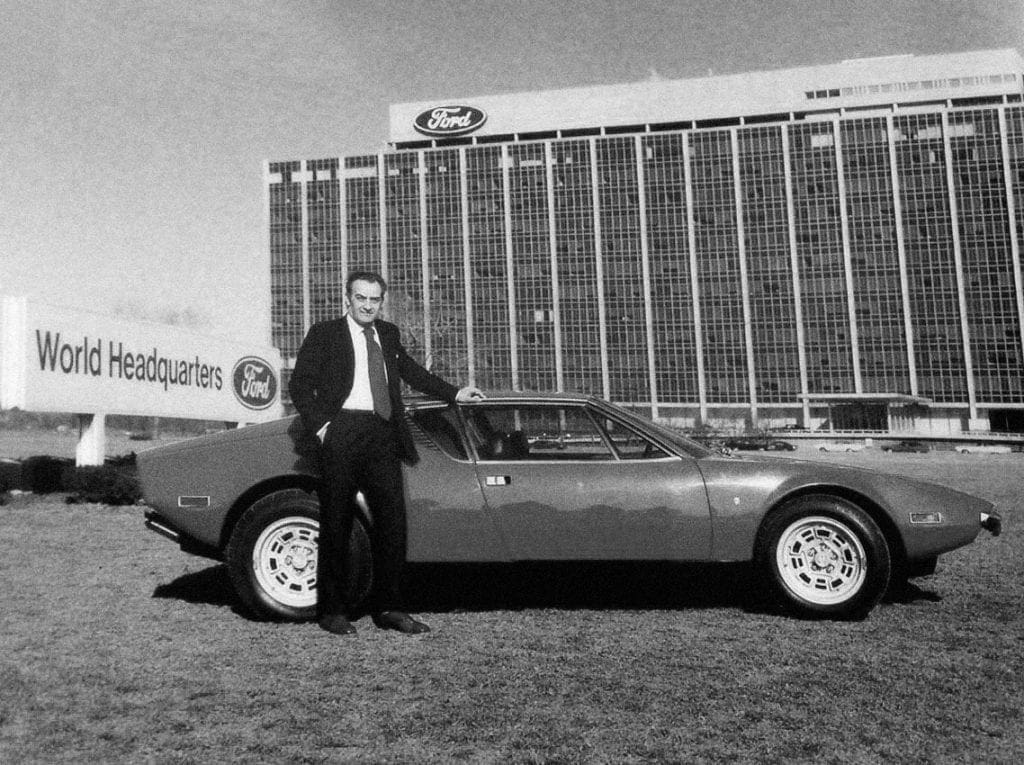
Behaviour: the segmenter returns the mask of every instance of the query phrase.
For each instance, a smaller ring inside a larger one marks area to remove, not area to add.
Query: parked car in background
[[[888,442],[880,446],[882,450],[888,452],[911,453],[926,453],[930,451],[930,447],[928,443],[917,440],[903,440],[898,442]]]
[[[844,441],[828,441],[818,444],[818,450],[828,452],[858,452],[865,450],[865,444],[860,442]]]
[[[764,447],[764,440],[757,437],[731,437],[724,440],[724,445],[727,449],[734,450],[749,451],[762,450]]]
[[[752,451],[794,451],[796,448],[792,443],[778,439],[770,439],[765,437],[753,436],[746,437],[735,437],[726,439],[724,443],[725,447],[731,450]]]
[[[954,446],[955,451],[964,454],[1007,454],[1013,451],[1011,445],[1001,444],[958,444]]]
[[[700,561],[751,561],[751,580],[796,613],[812,617],[863,618],[891,586],[934,571],[939,555],[972,542],[983,528],[998,534],[1001,521],[991,503],[942,486],[847,466],[715,453],[665,427],[600,400],[579,394],[492,394],[482,402],[451,405],[426,399],[410,400],[407,415],[422,459],[404,469],[408,506],[408,559],[414,563],[617,560]],[[294,417],[149,449],[137,455],[139,478],[147,505],[146,526],[177,542],[186,551],[225,561],[238,598],[252,611],[275,618],[310,619],[315,613],[319,511],[317,443]],[[369,536],[372,514],[363,504],[358,510],[351,541],[349,602],[357,603],[369,593],[372,571]]]

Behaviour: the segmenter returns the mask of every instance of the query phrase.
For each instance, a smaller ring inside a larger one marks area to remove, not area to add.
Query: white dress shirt
[[[373,412],[374,408],[369,378],[366,339],[362,326],[350,314],[346,314],[346,322],[351,336],[354,355],[354,364],[352,388],[343,405],[344,409],[367,411]],[[330,425],[329,421],[316,433],[322,442]],[[372,328],[374,340],[379,346],[380,342],[376,329]]]

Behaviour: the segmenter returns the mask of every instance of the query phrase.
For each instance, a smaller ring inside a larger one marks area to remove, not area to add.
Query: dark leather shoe
[[[384,611],[373,616],[373,622],[381,629],[388,629],[398,631],[407,634],[420,634],[430,632],[430,627],[424,623],[416,620],[406,613],[399,611]]]
[[[323,630],[340,635],[347,635],[356,634],[357,631],[354,625],[343,615],[338,615],[322,616],[318,621],[319,625]]]

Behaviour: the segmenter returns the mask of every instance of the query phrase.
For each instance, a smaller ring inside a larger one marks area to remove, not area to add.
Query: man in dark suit
[[[291,397],[306,429],[320,439],[322,459],[321,514],[317,570],[318,620],[322,628],[335,634],[354,634],[356,630],[347,617],[351,604],[345,602],[345,562],[353,521],[355,493],[362,491],[374,519],[370,531],[374,571],[374,591],[369,608],[376,626],[411,634],[429,632],[429,627],[401,610],[398,589],[406,552],[406,521],[400,461],[416,462],[415,446],[403,414],[400,380],[421,392],[452,402],[482,399],[484,393],[472,386],[459,389],[428,371],[409,356],[401,343],[398,327],[379,318],[387,287],[380,274],[354,271],[345,282],[349,311],[341,318],[312,325],[299,350],[289,387]]]

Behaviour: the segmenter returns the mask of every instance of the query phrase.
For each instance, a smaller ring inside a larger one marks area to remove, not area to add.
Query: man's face
[[[384,299],[380,285],[376,283],[357,279],[352,284],[348,297],[351,315],[361,325],[371,325],[377,317],[382,307]]]

